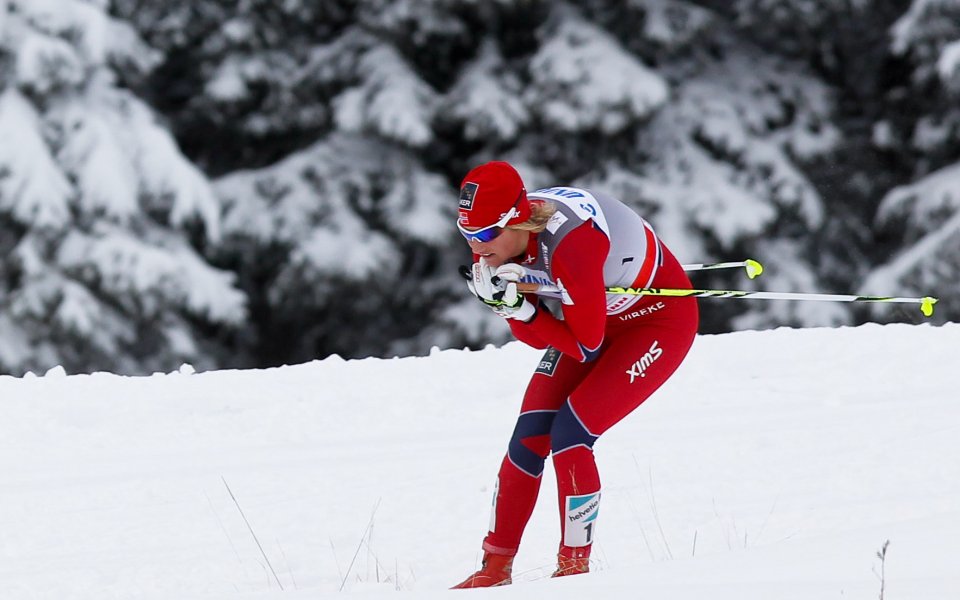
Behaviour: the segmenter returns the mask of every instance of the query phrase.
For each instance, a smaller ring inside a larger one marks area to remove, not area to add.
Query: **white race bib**
[[[581,547],[590,545],[594,539],[596,520],[599,510],[600,492],[592,494],[577,496],[566,496],[565,501],[565,521],[563,537],[563,545],[570,547]]]

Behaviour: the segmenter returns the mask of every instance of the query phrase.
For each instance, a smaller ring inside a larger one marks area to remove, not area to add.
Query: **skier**
[[[547,351],[528,384],[513,434],[499,471],[489,530],[484,540],[482,567],[453,589],[510,585],[512,566],[524,529],[534,508],[547,455],[552,452],[558,487],[561,533],[555,577],[587,573],[600,502],[600,482],[592,448],[598,437],[644,402],[677,369],[691,347],[698,327],[697,299],[607,294],[607,286],[688,288],[692,287],[680,264],[646,221],[610,195],[562,185],[527,194],[519,173],[507,162],[488,162],[469,171],[460,187],[458,228],[475,256],[472,268],[462,267],[470,291],[506,321],[519,341]],[[517,283],[548,284],[559,291],[549,294],[518,293]]]

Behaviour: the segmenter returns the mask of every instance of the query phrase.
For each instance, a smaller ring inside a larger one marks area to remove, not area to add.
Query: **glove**
[[[526,322],[532,319],[536,312],[536,308],[533,303],[525,301],[523,295],[518,292],[516,283],[525,272],[522,266],[508,264],[495,269],[488,265],[482,260],[471,267],[460,267],[460,273],[467,278],[467,285],[470,292],[487,305],[499,316],[505,318],[516,319]]]
[[[526,273],[526,269],[520,265],[512,263],[508,263],[497,268],[491,280],[494,285],[503,290],[500,298],[504,305],[516,309],[510,318],[518,318],[524,321],[529,321],[535,311],[535,303],[525,302],[524,296],[519,293],[517,284]]]

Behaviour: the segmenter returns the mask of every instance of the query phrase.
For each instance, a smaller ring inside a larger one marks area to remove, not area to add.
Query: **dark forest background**
[[[6,0],[0,60],[0,130],[6,147],[0,156],[0,371],[17,374],[63,364],[70,372],[102,370],[139,374],[191,362],[201,368],[274,366],[337,354],[348,357],[427,353],[431,347],[476,347],[509,339],[504,325],[468,297],[455,269],[470,257],[454,226],[456,186],[471,165],[502,158],[517,165],[531,189],[557,183],[606,189],[638,209],[684,262],[757,258],[768,271],[753,283],[734,272],[696,274],[697,286],[736,289],[941,296],[936,323],[956,315],[960,282],[960,2],[924,0],[563,1],[513,0],[287,0],[103,0]],[[923,320],[916,307],[704,300],[702,331]]]

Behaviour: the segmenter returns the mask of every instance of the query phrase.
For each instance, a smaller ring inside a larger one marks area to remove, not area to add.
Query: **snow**
[[[364,219],[373,215],[396,233],[434,244],[444,241],[454,217],[448,210],[450,190],[443,179],[422,169],[408,156],[388,146],[348,135],[334,135],[265,169],[232,173],[214,184],[224,204],[224,235],[242,235],[263,245],[275,242],[298,245],[297,259],[323,272],[361,279],[376,268],[383,269],[394,262],[398,251],[396,242],[369,226]],[[350,255],[344,255],[342,248],[351,247]]]
[[[20,224],[35,224],[39,228],[57,228],[65,225],[69,218],[68,196],[71,192],[70,184],[61,172],[40,133],[40,118],[32,106],[16,90],[8,89],[0,95],[0,139],[5,140],[0,146],[0,165],[5,165],[8,175],[0,179],[0,211],[10,213]]]
[[[945,302],[940,306],[948,311],[941,314],[952,314],[960,267],[956,259],[960,229],[960,197],[957,193],[957,183],[960,178],[960,165],[953,164],[936,171],[911,184],[894,188],[883,199],[878,210],[877,224],[879,228],[890,228],[895,225],[905,231],[909,244],[886,262],[870,271],[860,287],[859,293],[869,294],[884,289],[900,289],[907,293],[921,292],[942,298]]]
[[[393,47],[386,45],[376,45],[360,57],[361,84],[342,93],[334,101],[337,125],[340,130],[355,132],[370,130],[387,139],[397,141],[415,147],[424,147],[434,138],[430,125],[438,99],[436,93],[424,82]]]
[[[670,47],[679,47],[692,43],[706,28],[710,26],[713,19],[711,13],[704,9],[673,0],[633,0],[630,4],[641,8],[645,13],[643,37],[652,41]]]
[[[529,69],[532,85],[525,98],[529,106],[537,107],[544,121],[561,131],[576,132],[597,129],[607,134],[619,132],[638,120],[648,117],[667,102],[669,92],[666,81],[658,74],[641,63],[606,32],[572,13],[566,16],[554,30],[545,30],[543,34],[546,40],[531,60]]]
[[[152,208],[168,215],[171,225],[180,226],[193,219],[197,219],[204,224],[206,237],[212,241],[220,241],[220,222],[219,205],[209,181],[203,173],[181,153],[172,134],[160,124],[144,103],[132,95],[118,92],[115,102],[120,105],[124,119],[120,128],[129,133],[126,142],[141,179],[141,191]]]
[[[52,37],[61,37],[71,40],[86,63],[101,65],[109,58],[118,59],[134,65],[142,71],[155,65],[159,60],[159,54],[147,46],[130,25],[112,18],[106,13],[106,1],[74,0],[9,0],[12,12],[22,16],[32,27]]]
[[[960,68],[960,39],[945,45],[937,62],[937,68],[942,80],[949,85],[951,81],[957,79]]]
[[[215,74],[205,85],[206,92],[216,100],[225,102],[242,100],[249,91],[244,75],[244,62],[234,59],[227,59],[216,70]]]
[[[476,60],[463,69],[455,84],[446,96],[444,113],[464,123],[464,136],[470,140],[482,140],[489,137],[505,141],[514,140],[523,126],[530,122],[530,112],[521,100],[522,94],[522,83],[516,75],[509,72],[504,73],[504,61],[493,41],[487,41],[482,45]]]
[[[909,141],[909,145],[918,150],[925,152],[934,152],[939,148],[941,148],[950,143],[952,133],[953,125],[949,120],[945,120],[938,116],[924,116],[917,120],[913,133]],[[926,177],[931,176],[927,172]]]
[[[960,324],[939,327],[898,325],[751,332],[699,337],[686,363],[661,391],[599,441],[595,449],[605,486],[593,574],[561,580],[549,580],[557,539],[553,474],[546,472],[544,489],[516,563],[517,582],[513,587],[470,593],[445,590],[474,569],[487,520],[493,482],[526,381],[541,353],[517,343],[478,352],[436,351],[429,358],[327,360],[263,371],[225,371],[194,374],[188,364],[173,373],[133,378],[107,374],[0,377],[0,597],[12,600],[48,598],[310,599],[338,596],[431,598],[450,597],[651,598],[679,600],[877,598],[881,586],[879,550],[891,541],[883,567],[886,598],[926,600],[960,597],[956,558],[960,543],[960,407],[955,398],[955,349],[960,342]],[[248,521],[276,574],[275,579],[244,520]]]
[[[462,2],[451,2],[447,0],[362,0],[357,3],[357,20],[374,31],[402,31],[411,37],[417,45],[427,44],[433,36],[466,36],[466,27],[463,22],[454,16],[458,4],[466,4]]]
[[[86,269],[98,273],[98,290],[116,298],[116,303],[130,311],[139,310],[153,320],[170,305],[181,306],[192,314],[207,317],[211,322],[239,324],[246,316],[244,295],[233,287],[236,274],[215,269],[201,259],[178,237],[155,232],[148,236],[146,241],[114,226],[99,223],[91,236],[74,230],[68,233],[58,251],[58,264],[73,274]]]
[[[903,54],[909,51],[913,46],[923,42],[928,32],[924,29],[925,21],[939,18],[940,11],[949,12],[951,5],[955,4],[955,0],[912,0],[909,9],[890,27],[891,43],[891,49],[898,54]]]
[[[22,41],[16,61],[16,79],[20,85],[41,95],[47,94],[61,86],[77,86],[81,84],[86,74],[82,64],[70,44],[62,40],[41,34],[27,33]]]
[[[65,105],[54,118],[64,134],[64,142],[57,154],[57,160],[84,193],[78,195],[77,201],[83,213],[90,215],[102,214],[121,221],[129,220],[139,212],[137,194],[139,173],[129,159],[129,153],[121,142],[122,131],[108,112],[96,106],[79,102]]]
[[[910,232],[927,232],[943,226],[944,216],[953,214],[960,211],[960,195],[957,191],[957,184],[960,179],[960,164],[952,164],[929,174],[916,182],[895,188],[889,192],[882,201],[878,210],[878,221],[882,225],[898,221],[907,221]]]

